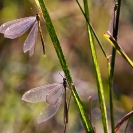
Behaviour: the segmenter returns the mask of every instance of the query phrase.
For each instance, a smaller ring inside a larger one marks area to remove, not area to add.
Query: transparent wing
[[[61,103],[62,97],[60,97],[60,98],[56,104],[52,105],[51,104],[47,104],[39,115],[37,119],[38,124],[42,122],[45,122],[46,121],[55,115],[59,108]]]
[[[46,95],[48,91],[54,88],[59,84],[55,83],[52,83],[54,84],[50,84],[43,86],[35,88],[32,89],[28,91],[22,96],[22,100],[29,102],[34,103],[45,101],[46,101]]]
[[[57,84],[59,85],[54,88],[48,91],[46,97],[46,102],[49,104],[56,104],[60,97],[62,96],[63,92],[63,84]]]
[[[0,33],[3,33],[4,34],[6,29],[12,25],[17,23],[21,21],[25,21],[24,20],[29,18],[29,17],[25,17],[25,18],[16,19],[16,20],[9,21],[5,23],[0,26]],[[31,18],[32,17],[30,17],[30,18]],[[34,18],[34,17],[33,16],[33,18]]]
[[[108,31],[111,35],[112,37],[113,35],[113,33],[116,22],[116,12],[114,11],[110,20],[109,24]]]
[[[21,20],[16,20],[19,21],[14,23],[13,25],[13,22],[11,26],[11,23],[9,27],[8,28],[6,24],[6,28],[7,27],[5,30],[4,35],[6,38],[14,39],[20,36],[26,32],[33,24],[36,20],[36,17],[25,17],[27,18],[23,18],[21,22]]]
[[[29,56],[31,57],[34,53],[35,45],[29,50]]]
[[[27,53],[27,51],[32,49],[32,47],[33,49],[37,38],[38,32],[38,22],[36,21],[31,30],[24,44],[23,50],[25,54],[26,51]]]

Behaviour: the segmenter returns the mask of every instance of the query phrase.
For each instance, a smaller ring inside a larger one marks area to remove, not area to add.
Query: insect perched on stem
[[[24,43],[24,45],[23,49],[24,53],[28,51],[29,51],[29,55],[32,56],[34,54],[34,50],[37,37],[38,33],[38,28],[39,30],[40,35],[43,48],[43,53],[45,56],[45,46],[43,37],[40,25],[40,18],[38,14],[36,14],[36,16],[31,17],[27,17],[14,20],[10,21],[5,23],[0,26],[0,33],[3,33],[4,35],[4,37],[8,38],[13,39],[17,38],[24,34],[31,26],[32,28],[29,34]]]
[[[66,130],[66,125],[68,122],[68,108],[66,95],[66,91],[67,83],[66,78],[63,78],[63,83],[56,83],[45,85],[40,87],[34,88],[28,91],[22,96],[22,100],[23,100],[27,102],[36,103],[45,101],[46,103],[46,105],[42,111],[39,115],[37,119],[38,124],[42,122],[45,122],[46,121],[55,115],[59,108],[62,100],[61,101],[62,97],[62,96],[64,92],[64,125],[65,123],[64,133]]]

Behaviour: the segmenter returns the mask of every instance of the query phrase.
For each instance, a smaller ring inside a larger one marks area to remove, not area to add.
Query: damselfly
[[[29,51],[29,55],[32,56],[34,54],[34,50],[37,37],[38,33],[38,28],[39,30],[40,35],[43,48],[43,52],[45,55],[45,48],[44,41],[40,25],[40,19],[38,14],[36,14],[36,16],[31,17],[27,17],[14,20],[10,21],[5,23],[0,26],[0,33],[3,33],[4,35],[4,37],[8,38],[13,39],[17,38],[22,35],[31,27],[32,27],[32,28],[29,34],[24,43],[24,45],[23,49],[24,53],[28,51]]]
[[[68,107],[66,97],[66,91],[67,83],[66,78],[63,78],[63,83],[56,83],[50,84],[43,86],[35,88],[32,89],[28,91],[23,95],[22,100],[33,103],[36,103],[44,101],[46,102],[46,105],[42,111],[39,115],[37,119],[38,124],[39,123],[47,121],[49,119],[55,115],[58,110],[60,106],[63,93],[63,91],[65,95],[64,98],[64,121],[65,127],[66,129],[66,125],[68,122]]]

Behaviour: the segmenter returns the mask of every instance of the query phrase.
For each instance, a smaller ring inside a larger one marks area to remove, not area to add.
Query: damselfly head
[[[40,21],[40,17],[37,13],[36,15],[36,20],[39,21]]]
[[[63,81],[67,81],[66,78],[63,78]]]
[[[63,80],[63,84],[66,89],[67,86],[67,79],[60,74],[62,73],[58,73],[62,76]]]

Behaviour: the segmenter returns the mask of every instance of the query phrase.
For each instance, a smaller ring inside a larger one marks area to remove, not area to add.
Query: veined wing
[[[52,105],[57,103],[57,102],[61,96],[62,96],[63,92],[64,89],[63,84],[58,83],[58,85],[54,88],[50,90],[47,91],[46,97],[46,101],[48,104],[52,104]]]
[[[18,22],[15,23],[11,25],[5,29],[4,36],[7,38],[14,39],[20,36],[26,32],[33,24],[36,20],[36,17],[27,17],[24,19],[21,20],[23,21],[17,20]]]
[[[35,45],[29,50],[29,56],[31,57],[34,53]]]
[[[24,45],[23,49],[24,53],[30,50],[31,50],[31,57],[33,55],[34,51],[34,46],[37,38],[38,32],[38,22],[36,21],[33,26],[24,44]]]
[[[28,91],[22,96],[22,100],[29,102],[34,103],[45,101],[46,101],[46,95],[48,91],[52,89],[58,85],[57,83],[52,83],[54,84],[50,84],[43,86],[35,88],[32,89]]]
[[[60,98],[56,104],[52,105],[51,104],[47,104],[39,115],[37,119],[38,124],[42,122],[45,122],[46,121],[55,115],[59,108],[61,103],[62,97],[60,97]]]
[[[16,20],[9,21],[5,23],[0,26],[0,33],[3,33],[4,34],[6,29],[12,25],[17,23],[21,21],[25,21],[24,20],[29,18],[29,17],[25,17],[25,18],[16,19]],[[30,18],[31,18],[32,17],[30,17]]]

